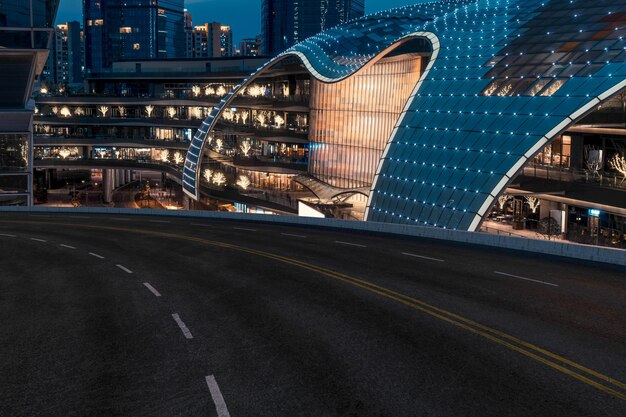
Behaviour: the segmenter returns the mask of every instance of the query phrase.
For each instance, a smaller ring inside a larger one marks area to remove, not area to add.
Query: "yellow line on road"
[[[217,247],[243,252],[270,259],[321,274],[330,278],[342,281],[392,300],[485,338],[528,357],[613,396],[626,402],[626,395],[589,377],[593,377],[616,388],[626,390],[626,384],[575,362],[511,335],[435,306],[368,281],[357,278],[329,269],[288,257],[233,244],[178,234],[120,227],[85,225],[46,222],[46,225],[68,226],[99,230],[127,232],[174,239],[190,241]],[[23,221],[8,221],[0,220],[0,223],[41,224],[41,222]],[[586,376],[575,371],[576,370],[588,375]],[[564,364],[574,369],[567,368]]]

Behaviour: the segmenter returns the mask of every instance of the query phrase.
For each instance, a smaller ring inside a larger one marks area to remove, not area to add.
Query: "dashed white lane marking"
[[[365,245],[353,243],[341,241],[336,241],[334,242],[340,244],[345,245],[359,247],[366,248],[367,246]]]
[[[286,233],[281,233],[281,235],[286,236],[302,238],[307,238],[307,236],[306,235],[302,235]]]
[[[30,240],[39,242],[43,242],[43,243],[47,242],[46,240],[37,238],[30,238]]]
[[[133,272],[127,268],[120,264],[115,265],[120,269],[128,273],[128,274],[132,274]]]
[[[159,220],[148,220],[148,222],[155,223],[171,223],[171,221]]]
[[[559,285],[553,283],[537,280],[519,276],[506,273],[497,271],[494,271],[495,274],[501,275],[513,278],[524,280],[541,284],[551,286],[558,287]]]
[[[213,225],[198,223],[191,223],[189,224],[195,226],[208,227],[214,227]]]
[[[180,318],[179,314],[175,312],[172,316],[178,325],[184,335],[186,339],[191,339],[194,337],[193,336],[188,328],[185,324]]]
[[[76,247],[64,244],[60,244],[59,246],[70,249],[76,249]]]
[[[210,375],[205,378],[217,411],[218,417],[230,417],[225,401],[215,378],[213,375]]]
[[[89,252],[89,255],[93,256],[99,259],[105,259],[105,257],[95,253],[91,252]]]
[[[7,237],[15,238],[16,236],[16,235],[1,233],[0,232],[0,236]]]
[[[237,227],[233,227],[233,229],[237,230],[246,231],[254,232],[258,231],[256,229],[244,228]]]
[[[446,262],[442,259],[430,257],[414,254],[403,252],[402,253],[402,254],[408,256],[422,259],[435,261],[438,262]]]
[[[146,282],[142,284],[157,297],[161,297],[161,295],[150,283]]]

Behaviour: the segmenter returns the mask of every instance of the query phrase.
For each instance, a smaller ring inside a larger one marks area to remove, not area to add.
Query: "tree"
[[[170,154],[169,150],[168,150],[165,149],[160,151],[159,159],[164,163],[168,163],[169,161]]]
[[[241,175],[238,180],[236,184],[244,190],[248,190],[247,189],[251,184],[251,182],[247,176],[243,175]]]
[[[546,238],[549,240],[553,237],[558,236],[561,232],[561,228],[558,222],[550,216],[542,219],[538,222],[537,229],[538,233],[542,234]]]
[[[614,154],[608,162],[611,168],[619,172],[623,177],[620,183],[621,185],[626,179],[626,159],[623,153],[618,152]]]
[[[184,161],[184,159],[181,153],[182,152],[176,151],[174,155],[174,160],[175,164],[179,165],[183,163]]]
[[[176,115],[176,109],[172,106],[168,106],[166,110],[170,118],[174,118]]]
[[[539,199],[536,198],[531,196],[525,196],[525,199],[530,208],[532,213],[536,213],[537,208],[540,206],[540,202]]]
[[[210,184],[212,181],[213,171],[210,169],[206,169],[203,171],[203,175],[206,181],[206,182]]]
[[[223,149],[223,140],[218,138],[216,141],[215,149],[218,153],[219,152]]]
[[[107,114],[109,109],[108,108],[107,106],[100,106],[98,109],[99,111],[102,115],[102,117],[106,117]]]
[[[584,147],[584,158],[586,167],[588,171],[592,173],[594,177],[599,175],[602,168],[602,158],[601,151],[596,147],[592,145],[588,145]]]
[[[71,117],[71,113],[69,108],[67,106],[63,106],[65,107],[62,107],[60,112],[61,116],[67,117]]]
[[[245,141],[241,143],[240,148],[245,158],[249,156],[249,153],[252,148],[250,141]]]
[[[59,155],[64,159],[65,159],[71,155],[71,151],[70,150],[66,148],[63,148],[59,150]]]
[[[145,108],[148,118],[152,117],[152,114],[154,110],[154,106],[150,105],[147,105]]]
[[[285,121],[283,117],[279,115],[277,115],[274,120],[277,128],[281,128],[285,123]]]
[[[213,183],[218,186],[221,186],[226,183],[226,178],[224,174],[220,172],[218,172],[214,174],[213,179]]]
[[[512,199],[512,196],[505,194],[504,194],[498,197],[498,203],[500,210],[504,210],[504,207],[507,202],[511,199]]]

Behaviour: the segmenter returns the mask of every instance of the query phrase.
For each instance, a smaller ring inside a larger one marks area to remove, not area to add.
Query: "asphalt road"
[[[626,275],[625,269],[552,257],[422,239],[409,239],[360,233],[237,222],[65,214],[37,215],[2,213],[0,219],[0,416],[552,416],[626,416]]]

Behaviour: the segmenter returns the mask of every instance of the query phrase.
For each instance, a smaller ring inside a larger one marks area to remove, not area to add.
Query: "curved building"
[[[191,142],[183,173],[183,188],[190,197],[198,199],[205,148],[212,140],[218,120],[225,111],[232,111],[232,102],[259,78],[279,73],[297,61],[311,74],[309,182],[368,196],[365,220],[430,226],[476,231],[490,208],[525,165],[570,127],[626,88],[626,0],[452,0],[424,3],[370,15],[314,36],[277,56],[222,99],[202,125]]]

